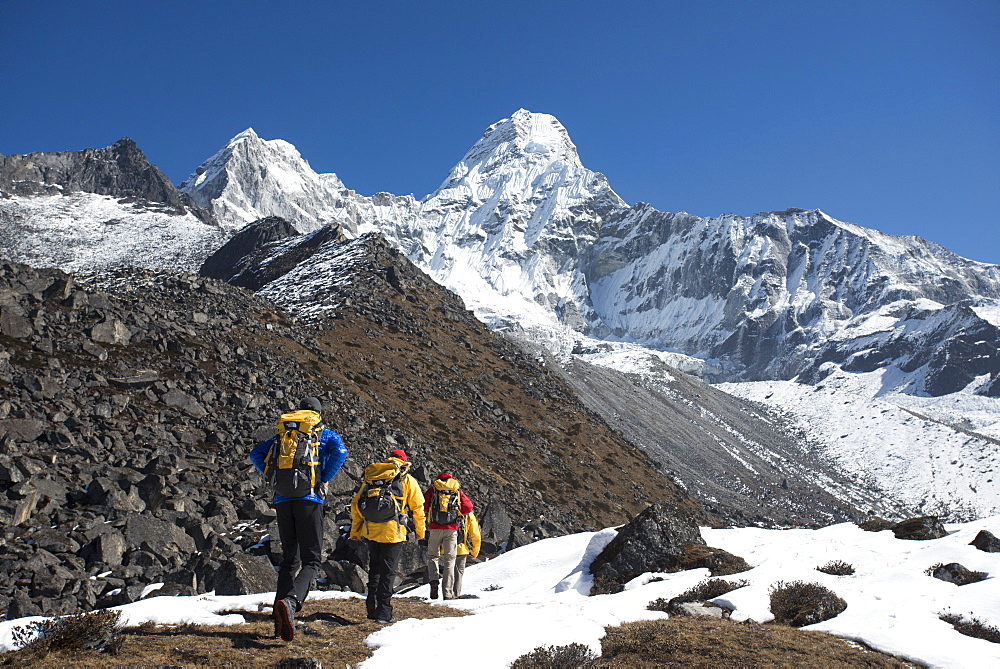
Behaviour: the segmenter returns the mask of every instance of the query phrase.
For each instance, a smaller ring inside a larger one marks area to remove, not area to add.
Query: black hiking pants
[[[276,595],[276,601],[293,596],[297,604],[296,610],[300,610],[307,596],[312,583],[321,568],[322,558],[323,523],[323,504],[305,500],[292,500],[275,504],[279,536],[282,546],[282,556],[279,566]]]
[[[369,562],[369,576],[366,601],[369,617],[379,620],[391,620],[393,611],[391,600],[395,584],[396,572],[401,555],[404,543],[382,543],[368,540]]]

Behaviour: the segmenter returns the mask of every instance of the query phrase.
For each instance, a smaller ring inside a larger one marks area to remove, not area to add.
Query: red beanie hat
[[[448,472],[443,472],[438,476],[439,480],[446,480],[454,477]]]
[[[404,461],[408,461],[406,453],[402,450],[394,450],[390,452],[390,457],[394,457]]]

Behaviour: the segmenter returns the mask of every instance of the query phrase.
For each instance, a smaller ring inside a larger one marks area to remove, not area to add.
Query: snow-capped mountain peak
[[[345,187],[335,174],[317,174],[291,143],[279,139],[263,141],[251,127],[235,136],[220,150],[196,169],[180,187],[197,203],[212,210],[221,226],[230,229],[239,229],[251,221],[272,216],[281,216],[303,231],[316,229],[335,216],[333,203]]]
[[[567,131],[555,117],[547,114],[534,113],[521,108],[510,117],[491,125],[455,167],[439,188],[438,192],[491,176],[513,169],[522,169],[529,164],[533,171],[551,171],[555,162],[558,169],[583,170],[576,147],[571,140]]]

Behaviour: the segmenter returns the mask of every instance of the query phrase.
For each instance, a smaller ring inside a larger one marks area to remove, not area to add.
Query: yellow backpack
[[[398,461],[390,460],[386,462],[371,463],[365,467],[361,492],[358,498],[358,509],[367,522],[380,523],[394,520],[398,522],[403,514],[403,501],[404,495],[402,477],[409,469],[408,462],[401,465]]]
[[[457,523],[460,513],[460,486],[458,481],[452,477],[445,480],[438,479],[432,483],[433,494],[430,506],[430,521],[437,524],[446,525]]]
[[[314,492],[319,484],[320,468],[319,447],[320,435],[323,429],[320,416],[317,412],[309,410],[298,410],[281,415],[277,422],[277,436],[265,459],[265,478],[276,494],[285,497],[293,498],[304,497]]]

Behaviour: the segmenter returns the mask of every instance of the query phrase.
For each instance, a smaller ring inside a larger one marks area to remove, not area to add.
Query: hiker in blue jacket
[[[329,482],[345,462],[348,452],[339,434],[321,424],[320,417],[322,406],[319,398],[307,397],[299,404],[299,411],[283,414],[278,423],[280,431],[283,422],[298,421],[311,427],[311,433],[319,432],[318,451],[318,465],[312,468],[312,480],[302,496],[289,497],[275,492],[273,502],[277,516],[278,532],[282,547],[274,607],[276,635],[287,641],[294,640],[294,614],[302,608],[313,580],[319,571],[322,560],[323,528],[323,506]],[[277,458],[268,458],[279,439],[277,435],[253,447],[249,455],[256,469],[267,477],[278,466]]]

